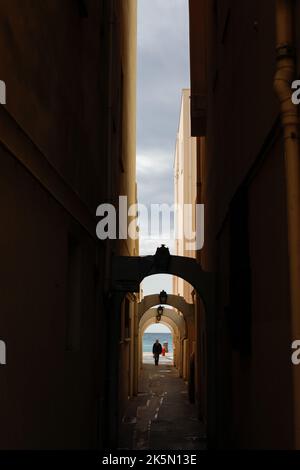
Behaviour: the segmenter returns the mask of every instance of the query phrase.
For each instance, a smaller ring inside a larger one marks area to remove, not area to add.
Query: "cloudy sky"
[[[174,203],[173,164],[176,136],[178,127],[181,95],[181,90],[189,87],[189,54],[188,21],[188,0],[138,0],[138,76],[137,163],[138,195],[139,203],[147,205],[164,203],[172,205]],[[164,243],[173,251],[173,241],[162,238],[151,240],[147,231],[147,216],[141,215],[139,220],[141,233],[140,248],[140,255],[153,255],[157,247]],[[143,284],[144,295],[158,292],[164,288],[168,293],[172,291],[171,276],[157,276],[147,278]]]

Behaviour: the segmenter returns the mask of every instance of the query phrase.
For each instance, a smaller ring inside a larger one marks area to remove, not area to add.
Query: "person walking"
[[[162,348],[161,343],[160,345],[158,338],[155,343],[153,345],[153,356],[155,361],[155,365],[158,366],[159,361],[159,357],[162,352]]]

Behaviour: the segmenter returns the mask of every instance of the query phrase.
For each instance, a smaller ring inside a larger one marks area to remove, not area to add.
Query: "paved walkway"
[[[183,380],[179,378],[177,370],[168,364],[162,364],[157,367],[149,364],[144,363],[140,381],[140,393],[129,401],[128,408],[124,417],[120,435],[120,448],[134,449],[189,450],[205,449],[203,426],[196,417],[196,406],[189,403],[187,387]]]

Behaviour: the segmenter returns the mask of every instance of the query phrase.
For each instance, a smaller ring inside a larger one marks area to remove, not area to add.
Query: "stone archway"
[[[207,428],[208,439],[212,442],[215,440],[216,428],[216,350],[215,343],[216,339],[215,300],[215,275],[202,269],[195,259],[171,255],[168,248],[163,245],[156,252],[154,256],[135,257],[115,256],[112,261],[111,289],[108,301],[109,319],[109,333],[111,340],[111,357],[113,363],[118,364],[118,346],[120,322],[119,321],[119,314],[123,300],[127,292],[139,292],[141,283],[145,277],[157,274],[170,274],[182,278],[193,286],[203,303],[205,310],[205,316],[207,336],[207,415],[208,419]],[[118,372],[116,367],[108,369],[106,378],[107,388],[107,396],[111,418],[108,425],[109,442],[115,442],[118,426]],[[135,331],[136,341],[138,334],[138,319],[136,319]]]
[[[165,324],[173,330],[174,354],[174,365],[178,368],[180,376],[182,375],[181,350],[181,343],[186,337],[187,329],[186,322],[183,315],[179,315],[174,309],[165,308],[163,314],[161,318],[161,323]],[[139,322],[138,343],[138,349],[139,353],[138,364],[140,368],[142,365],[143,352],[142,351],[142,340],[144,332],[149,325],[155,323],[155,319],[157,314],[157,310],[155,308],[151,308],[143,314]]]
[[[171,320],[173,324],[177,327],[179,332],[180,332],[181,337],[185,336],[186,332],[186,326],[185,322],[184,317],[179,315],[175,310],[171,309],[165,308],[162,317],[162,321],[169,319]],[[139,328],[142,330],[145,324],[150,320],[154,320],[157,314],[156,308],[152,308],[145,312],[145,313],[140,320],[139,324]]]
[[[190,334],[195,324],[195,305],[186,302],[185,298],[179,295],[168,294],[167,298],[166,305],[173,307],[182,314],[185,324],[185,336],[181,338],[182,343],[180,342],[177,346],[177,359],[176,363],[179,373],[185,380],[189,380],[189,372],[190,350],[192,346],[191,338]],[[139,321],[148,310],[160,303],[160,299],[159,294],[153,294],[144,297],[138,305],[138,315]],[[178,317],[178,312],[173,311]],[[140,346],[140,339],[139,341],[139,348]]]
[[[113,258],[112,279],[112,287],[114,292],[123,293],[124,296],[126,292],[139,292],[140,285],[144,278],[157,274],[170,274],[182,278],[194,287],[204,304],[207,314],[212,317],[214,313],[214,304],[215,278],[213,273],[203,271],[200,265],[195,259],[191,258],[171,255],[168,248],[163,245],[156,250],[156,254],[153,256],[135,257],[117,256]]]
[[[168,294],[167,301],[167,305],[171,306],[175,308],[182,313],[187,321],[194,316],[194,304],[187,303],[184,298],[178,295]],[[138,305],[138,310],[139,320],[142,318],[143,314],[151,308],[155,306],[160,304],[160,299],[158,294],[153,294],[151,295],[145,296],[142,300]]]
[[[173,356],[173,361],[171,365],[175,366],[175,360],[176,360],[174,352],[176,352],[176,347],[177,349],[180,339],[180,332],[175,322],[170,318],[163,316],[160,323],[165,326],[169,329],[172,335],[172,346],[174,347]],[[144,364],[143,357],[144,353],[143,352],[143,338],[144,334],[148,327],[154,324],[153,318],[149,318],[143,325],[140,331],[139,340],[139,368],[142,369]]]

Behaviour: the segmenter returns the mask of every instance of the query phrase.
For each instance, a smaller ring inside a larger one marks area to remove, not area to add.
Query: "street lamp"
[[[162,316],[163,314],[164,308],[160,305],[157,309],[157,311],[158,315]]]
[[[165,290],[162,290],[159,295],[161,305],[162,304],[167,304],[167,302],[168,296]]]
[[[160,305],[157,309],[156,321],[159,322],[161,321],[161,317],[163,314],[164,308]]]

